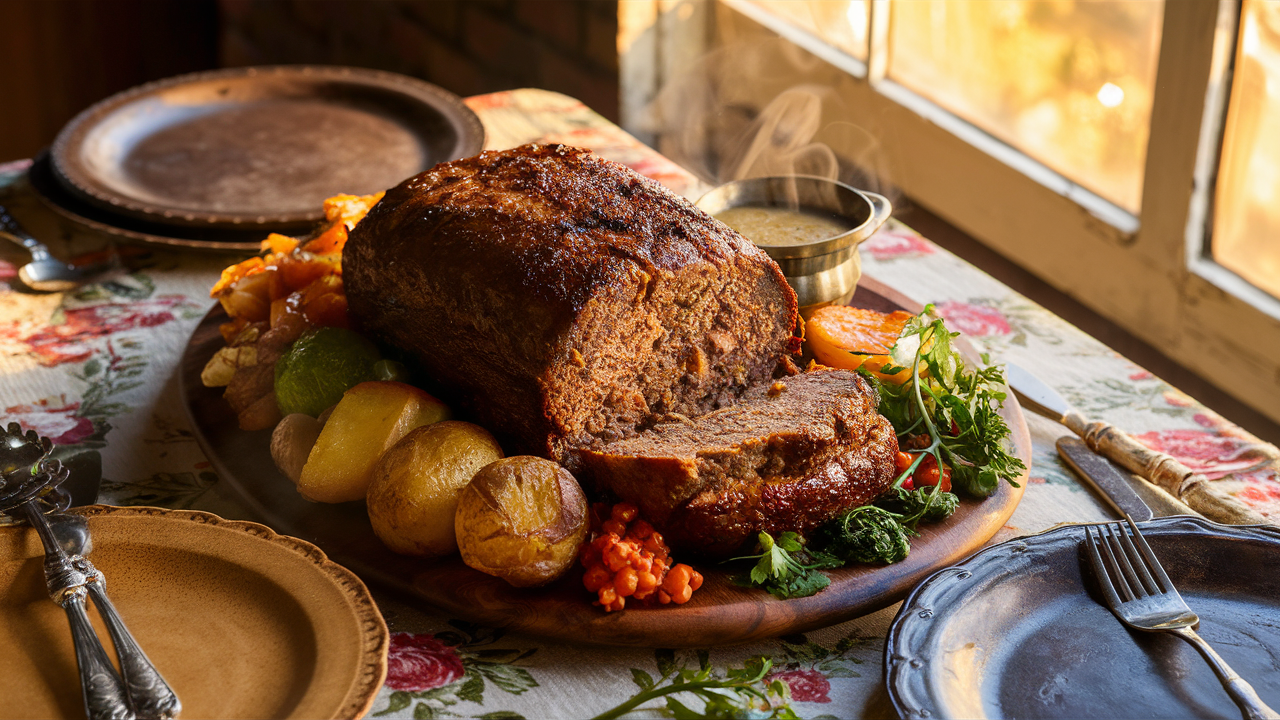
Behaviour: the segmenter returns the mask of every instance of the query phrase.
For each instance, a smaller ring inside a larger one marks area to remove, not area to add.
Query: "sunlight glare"
[[[1109,108],[1113,108],[1119,106],[1123,102],[1125,93],[1121,87],[1107,81],[1097,93],[1097,100],[1104,106]]]

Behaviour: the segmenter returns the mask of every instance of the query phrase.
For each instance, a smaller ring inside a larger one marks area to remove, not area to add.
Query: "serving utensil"
[[[115,718],[170,719],[182,710],[180,702],[128,630],[106,593],[104,577],[85,556],[93,546],[84,518],[59,514],[66,504],[54,503],[52,518],[47,518],[41,505],[47,505],[44,497],[69,477],[69,468],[49,456],[53,443],[31,431],[24,433],[16,422],[0,432],[0,465],[5,481],[0,490],[0,511],[23,513],[35,529],[44,546],[46,583],[51,598],[66,611],[71,627],[87,718]],[[91,597],[111,634],[121,671],[117,674],[88,618],[85,596]],[[70,495],[61,496],[69,504]]]
[[[110,261],[82,266],[74,266],[56,259],[45,245],[25,230],[9,213],[6,208],[0,205],[0,233],[29,251],[32,260],[18,269],[18,277],[29,288],[43,292],[66,292],[82,285],[101,281],[124,273],[125,269],[114,252]]]
[[[1234,702],[1239,706],[1245,718],[1280,720],[1280,715],[1264,703],[1250,684],[1238,675],[1194,629],[1200,619],[1187,605],[1170,580],[1132,518],[1126,517],[1130,534],[1121,523],[1103,525],[1096,528],[1086,527],[1085,549],[1107,605],[1125,625],[1135,630],[1172,633],[1191,643],[1205,658]]]
[[[181,710],[181,702],[129,631],[107,594],[105,578],[85,556],[92,551],[92,541],[86,520],[81,516],[60,514],[48,519],[51,531],[59,545],[71,555],[72,564],[89,578],[86,587],[106,626],[114,644],[128,700],[140,720],[167,720],[176,717]]]
[[[1009,362],[1006,366],[1008,382],[1024,407],[1060,423],[1080,436],[1091,449],[1162,488],[1211,520],[1228,524],[1264,524],[1268,520],[1170,455],[1148,448],[1124,432],[1105,422],[1087,419],[1048,385],[1018,365]]]
[[[91,719],[127,720],[136,717],[127,701],[123,682],[113,666],[89,620],[85,603],[86,591],[90,578],[73,564],[72,559],[57,541],[36,500],[39,494],[50,491],[70,474],[59,462],[48,458],[53,443],[31,431],[23,434],[18,423],[10,423],[6,430],[0,430],[0,467],[4,481],[0,503],[0,509],[23,512],[36,530],[45,550],[44,568],[47,588],[51,599],[65,610],[70,625],[80,678],[86,716]]]

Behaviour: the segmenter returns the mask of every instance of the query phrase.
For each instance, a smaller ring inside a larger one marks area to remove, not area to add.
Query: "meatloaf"
[[[391,189],[352,232],[343,252],[343,279],[353,321],[374,338],[407,351],[463,414],[494,431],[509,452],[537,454],[571,464],[570,448],[622,438],[671,413],[694,416],[734,403],[750,386],[769,380],[785,354],[797,319],[796,298],[776,264],[749,241],[651,180],[581,149],[557,145],[529,145],[442,164]]]
[[[874,391],[860,375],[845,370],[819,369],[756,387],[739,404],[698,417],[662,423],[637,436],[578,451],[583,475],[600,490],[607,490],[639,507],[643,516],[662,532],[672,547],[704,556],[724,556],[761,531],[808,531],[842,511],[865,504],[884,492],[895,477],[896,436],[890,423],[876,411],[878,401]]]

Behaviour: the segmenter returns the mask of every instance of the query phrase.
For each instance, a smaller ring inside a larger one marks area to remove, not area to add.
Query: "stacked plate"
[[[473,155],[483,148],[484,131],[477,116],[456,96],[426,82],[387,72],[343,67],[279,66],[226,69],[160,80],[114,95],[82,112],[61,131],[51,149],[37,157],[29,173],[31,188],[56,212],[93,229],[132,240],[196,248],[231,250],[255,250],[267,232],[306,233],[322,218],[321,201],[338,193],[365,194],[384,190],[440,162]]]

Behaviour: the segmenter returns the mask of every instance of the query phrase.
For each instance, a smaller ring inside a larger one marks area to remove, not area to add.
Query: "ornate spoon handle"
[[[72,561],[88,578],[88,591],[107,627],[115,646],[128,696],[139,720],[172,720],[181,710],[181,702],[143,651],[125,625],[106,593],[104,577],[88,559],[78,556]]]
[[[85,606],[84,590],[65,595],[62,604],[70,623],[80,676],[86,716],[90,720],[133,720],[136,716],[127,704],[124,685],[90,623]]]
[[[66,611],[70,626],[81,682],[86,715],[90,720],[133,720],[135,716],[128,703],[124,684],[113,666],[89,620],[85,604],[87,577],[77,569],[58,544],[45,518],[33,502],[28,501],[23,508],[40,537],[46,552],[44,565],[47,585],[51,598]]]

